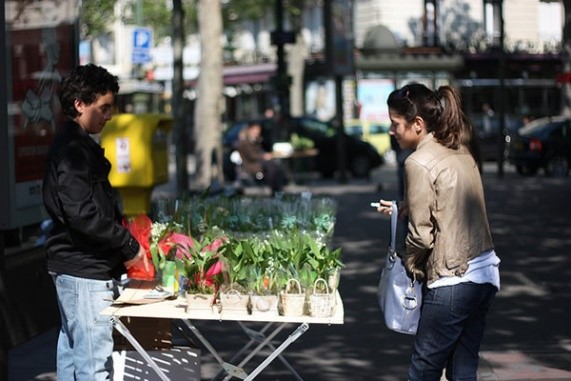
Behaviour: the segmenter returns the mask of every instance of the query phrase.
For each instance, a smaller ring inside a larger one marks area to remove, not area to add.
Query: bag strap
[[[392,206],[391,204],[392,209],[391,216],[391,242],[390,247],[392,253],[396,252],[396,239],[397,231],[398,213],[398,209],[397,202],[396,201],[392,201]]]

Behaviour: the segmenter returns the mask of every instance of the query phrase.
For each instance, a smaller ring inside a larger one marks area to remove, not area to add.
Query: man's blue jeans
[[[61,317],[61,327],[58,340],[57,351],[57,380],[86,381],[112,380],[113,368],[112,360],[113,342],[113,327],[108,316],[100,316],[100,312],[111,304],[118,291],[117,287],[112,280],[106,281],[87,279],[64,275],[54,274],[53,278],[55,283],[59,308]]]
[[[485,327],[485,319],[497,290],[493,285],[468,282],[456,285],[428,289],[424,296],[419,325],[414,344],[414,350],[409,371],[409,381],[437,381],[441,379],[443,369],[446,369],[446,376],[448,380],[463,381],[476,381],[480,346],[482,341]]]

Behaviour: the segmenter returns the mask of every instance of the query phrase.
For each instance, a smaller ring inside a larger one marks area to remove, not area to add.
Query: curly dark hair
[[[119,90],[117,78],[108,72],[105,68],[91,64],[79,66],[72,71],[68,77],[62,79],[58,94],[64,115],[71,119],[75,118],[78,114],[74,104],[75,100],[79,100],[89,105],[96,101],[98,97],[109,92],[117,94]]]

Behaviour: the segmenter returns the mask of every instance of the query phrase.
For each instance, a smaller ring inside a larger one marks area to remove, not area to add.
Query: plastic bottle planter
[[[176,269],[176,265],[174,261],[166,261],[161,265],[161,269],[158,273],[160,276],[160,281],[162,288],[171,292],[174,293],[178,292],[178,273]]]
[[[253,315],[260,314],[278,314],[278,295],[275,294],[261,295],[252,294],[250,297],[251,308],[251,312]]]
[[[330,289],[333,294],[338,288],[340,280],[340,276],[341,270],[338,268],[333,270],[328,274],[327,278],[327,282]]]

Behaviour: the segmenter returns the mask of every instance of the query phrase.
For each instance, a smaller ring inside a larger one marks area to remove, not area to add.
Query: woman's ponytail
[[[434,134],[436,139],[442,144],[453,149],[457,149],[461,146],[468,148],[476,161],[479,159],[479,154],[473,128],[461,107],[461,97],[458,90],[450,86],[442,86],[436,92],[437,96],[440,100],[442,105],[442,111],[439,125]]]

